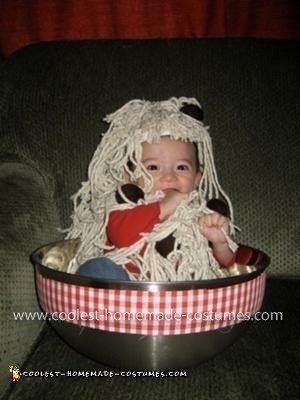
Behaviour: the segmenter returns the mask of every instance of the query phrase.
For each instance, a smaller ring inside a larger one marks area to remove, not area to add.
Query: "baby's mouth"
[[[168,188],[161,190],[166,194],[171,193],[169,192],[179,191],[177,189],[173,188]]]

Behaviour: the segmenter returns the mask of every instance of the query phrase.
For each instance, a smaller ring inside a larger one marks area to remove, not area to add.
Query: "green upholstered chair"
[[[231,399],[296,398],[299,391],[299,311],[300,229],[299,201],[300,143],[299,136],[300,102],[299,89],[300,73],[299,42],[241,39],[196,40],[111,41],[53,42],[29,46],[11,55],[0,67],[0,357],[0,393],[7,399],[114,398],[156,398]],[[213,359],[187,371],[188,378],[123,378],[33,377],[10,383],[9,365],[13,364],[29,371],[103,371],[109,369],[86,358],[67,346],[43,320],[16,320],[15,312],[40,312],[36,296],[33,268],[29,260],[30,253],[42,244],[63,238],[57,229],[69,226],[72,207],[70,197],[86,178],[88,164],[106,126],[102,118],[134,97],[161,101],[173,96],[196,97],[203,106],[205,123],[210,126],[217,168],[222,186],[230,196],[235,210],[235,222],[243,230],[236,236],[238,241],[263,250],[271,257],[263,311],[283,312],[283,321],[270,320],[253,323],[244,336],[230,348]]]

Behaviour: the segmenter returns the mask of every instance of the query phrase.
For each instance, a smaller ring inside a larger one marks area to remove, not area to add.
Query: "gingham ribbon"
[[[40,304],[43,310],[54,317],[83,326],[107,331],[146,335],[170,335],[196,333],[224,328],[240,322],[244,319],[248,319],[260,309],[263,300],[266,276],[265,271],[254,279],[241,283],[220,288],[164,291],[156,292],[138,290],[106,289],[75,285],[46,278],[37,272],[37,287]]]

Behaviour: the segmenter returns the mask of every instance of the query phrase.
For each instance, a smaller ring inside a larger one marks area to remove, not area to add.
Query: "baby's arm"
[[[234,263],[235,256],[229,247],[224,234],[221,229],[223,229],[229,235],[229,225],[228,218],[217,212],[212,212],[214,213],[200,217],[199,222],[200,231],[212,245],[213,254],[222,267],[229,267]],[[188,194],[183,194],[176,191],[170,191],[160,203],[160,209],[161,211],[159,217],[162,221],[166,219],[171,215],[172,215],[180,203],[184,200],[188,198]],[[212,207],[220,206],[219,202],[217,205],[212,203]],[[223,212],[227,211],[224,203]]]
[[[115,210],[110,213],[107,228],[107,234],[109,242],[118,248],[127,247],[135,243],[141,238],[141,234],[151,232],[155,224],[163,221],[173,214],[180,202],[188,197],[188,195],[180,193],[174,190],[169,192],[161,201],[145,205],[140,205],[128,210]],[[129,200],[136,202],[140,198],[144,197],[139,188],[133,184],[126,184],[122,186],[122,191]],[[157,242],[156,247],[157,251],[164,257],[170,252],[174,244],[174,239],[171,234],[170,236],[161,241]],[[118,203],[124,203],[124,199],[116,192],[116,199]]]
[[[109,215],[109,219],[107,227],[107,235],[110,242],[118,248],[127,247],[135,243],[141,238],[141,233],[147,233],[152,231],[155,224],[160,222],[159,218],[160,210],[159,202],[157,202],[146,205],[139,205],[131,209],[119,210],[112,211]]]
[[[224,234],[221,229],[223,229],[229,235],[229,224],[228,219],[224,216],[216,212],[211,213],[213,214],[204,215],[199,218],[199,224],[200,232],[206,237],[209,242],[211,242],[214,256],[222,267],[227,267],[231,266],[234,260],[234,255],[228,245]]]

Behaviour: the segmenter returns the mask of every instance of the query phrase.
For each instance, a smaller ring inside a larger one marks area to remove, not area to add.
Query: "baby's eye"
[[[180,171],[189,171],[190,169],[189,165],[185,164],[181,164],[177,165],[176,169]]]
[[[157,165],[153,164],[150,164],[146,166],[146,169],[149,171],[157,171],[159,169]]]

